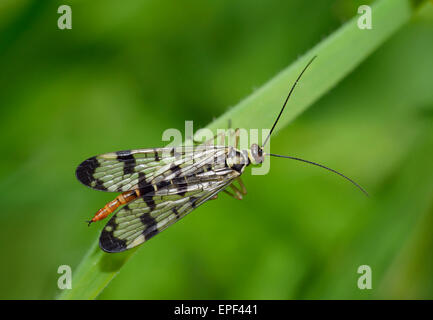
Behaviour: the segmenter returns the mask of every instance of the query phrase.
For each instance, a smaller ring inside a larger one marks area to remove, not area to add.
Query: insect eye
[[[253,159],[255,163],[261,163],[263,160],[263,152],[262,148],[261,148],[256,144],[252,144],[250,150],[251,148],[251,153],[252,159]]]

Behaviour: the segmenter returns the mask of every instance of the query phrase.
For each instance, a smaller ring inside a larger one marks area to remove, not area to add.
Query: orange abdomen
[[[138,189],[135,190],[129,191],[123,193],[118,196],[113,200],[107,203],[103,208],[99,209],[89,223],[101,220],[105,218],[112,213],[120,206],[128,203],[134,200],[141,195]]]

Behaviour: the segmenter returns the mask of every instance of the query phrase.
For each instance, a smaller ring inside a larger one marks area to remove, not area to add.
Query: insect
[[[247,150],[238,149],[239,137],[236,130],[235,147],[220,145],[210,146],[205,144],[179,147],[129,150],[103,154],[89,158],[80,164],[76,170],[76,176],[81,183],[94,189],[111,192],[122,192],[115,199],[109,202],[93,216],[89,224],[103,219],[112,213],[115,213],[101,232],[99,243],[101,249],[107,252],[120,252],[140,245],[165,229],[207,201],[216,198],[221,190],[239,200],[247,192],[240,177],[248,165],[260,165],[265,159],[266,155],[297,160],[321,167],[337,174],[348,180],[366,194],[365,190],[352,180],[339,172],[317,163],[295,157],[264,153],[263,148],[269,139],[284,110],[293,91],[301,77],[315,58],[314,56],[304,68],[295,81],[267,137],[261,146],[254,144]]]

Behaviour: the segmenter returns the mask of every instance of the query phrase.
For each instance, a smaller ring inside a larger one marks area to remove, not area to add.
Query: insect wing
[[[190,177],[190,181],[184,184],[180,183],[181,178],[175,179],[175,184],[164,188],[152,193],[142,196],[133,202],[121,208],[110,220],[104,228],[100,237],[100,248],[107,252],[119,252],[130,249],[148,240],[174,223],[208,200],[232,182],[240,174],[236,171],[226,168],[215,172],[211,175],[207,173],[198,174]]]
[[[145,188],[152,184],[172,178],[186,176],[198,170],[205,170],[210,168],[210,166],[217,166],[214,159],[224,157],[227,148],[204,146],[193,146],[189,147],[146,149],[130,150],[104,154],[92,157],[82,162],[76,169],[76,178],[85,185],[97,190],[113,192],[123,192],[141,188]],[[219,160],[221,168],[224,164],[224,160]]]

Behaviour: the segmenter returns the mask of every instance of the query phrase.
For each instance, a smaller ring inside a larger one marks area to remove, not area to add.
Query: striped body
[[[110,214],[114,212],[119,206],[126,204],[134,200],[138,197],[140,196],[140,191],[141,190],[137,189],[136,190],[128,191],[123,193],[118,196],[113,200],[106,204],[104,207],[97,211],[96,215],[88,222],[95,222],[101,220],[105,218]]]

